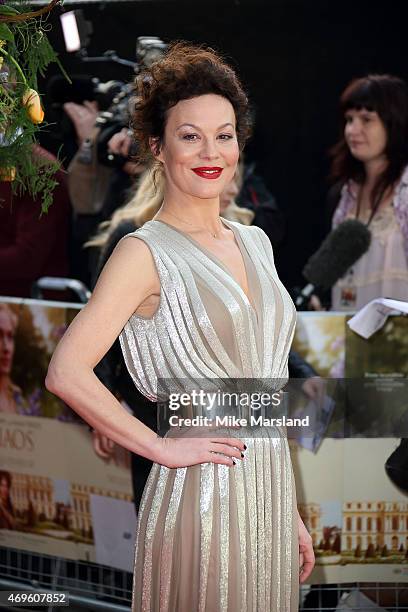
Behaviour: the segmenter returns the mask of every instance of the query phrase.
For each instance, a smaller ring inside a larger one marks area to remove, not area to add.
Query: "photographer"
[[[95,267],[96,263],[89,254],[84,252],[83,245],[95,232],[98,224],[110,218],[114,212],[128,200],[129,191],[137,178],[145,167],[132,161],[138,152],[137,143],[131,139],[128,132],[129,118],[129,104],[133,95],[133,85],[117,81],[102,83],[94,78],[94,96],[101,111],[96,113],[96,105],[85,101],[81,105],[70,102],[64,103],[64,109],[74,125],[79,148],[71,161],[68,170],[70,195],[74,212],[72,265],[74,276],[89,286],[91,282],[91,269]],[[136,52],[137,63],[125,62],[133,67],[135,72],[155,61],[162,53],[166,46],[161,40],[155,37],[138,37]],[[126,61],[110,54],[107,59],[122,62]]]
[[[112,110],[98,113],[96,102],[85,101],[81,104],[66,102],[63,106],[75,129],[79,149],[68,167],[70,195],[74,211],[73,226],[73,242],[72,259],[73,275],[89,286],[91,282],[91,271],[95,264],[90,253],[83,250],[83,245],[95,231],[98,224],[111,216],[116,209],[123,205],[136,177],[143,170],[143,166],[130,162],[129,157],[132,153],[131,141],[128,135],[128,128],[123,127],[124,116],[121,109],[118,116],[117,103],[114,99]]]

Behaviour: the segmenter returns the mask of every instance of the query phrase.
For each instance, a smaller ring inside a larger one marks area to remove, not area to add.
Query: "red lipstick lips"
[[[209,179],[215,179],[219,178],[223,170],[223,168],[219,167],[200,167],[196,168],[192,168],[193,172],[194,172],[199,176],[202,178]]]

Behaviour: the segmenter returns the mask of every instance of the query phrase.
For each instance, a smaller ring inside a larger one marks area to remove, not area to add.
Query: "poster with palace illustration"
[[[129,453],[117,446],[110,459],[102,459],[94,452],[90,429],[76,414],[44,388],[44,380],[51,355],[59,339],[78,310],[75,306],[26,300],[0,300],[0,333],[3,339],[0,363],[0,545],[73,559],[94,561],[131,572],[136,521],[133,503]],[[324,437],[315,453],[303,448],[294,439],[290,443],[297,488],[299,510],[313,538],[317,564],[309,582],[408,581],[408,498],[391,483],[384,470],[384,462],[399,442],[396,438],[369,439],[365,438],[347,439]],[[316,313],[299,313],[294,348],[308,360],[323,378],[342,378],[350,362],[348,357],[356,361],[354,345],[361,349],[355,338],[348,342],[344,314]]]
[[[131,572],[136,518],[133,503],[129,459],[129,453],[117,445],[113,454],[109,459],[102,459],[94,452],[90,433],[87,427],[72,423],[62,423],[56,419],[8,414],[2,413],[0,418],[0,545],[70,558],[111,564]],[[115,508],[115,520],[111,520],[112,501]],[[109,517],[109,530],[105,530],[107,513]]]
[[[93,450],[92,435],[86,423],[63,402],[45,389],[44,382],[50,358],[59,340],[78,311],[79,307],[55,303],[9,298],[0,302],[0,448],[0,546],[7,546],[74,559],[96,561],[131,571],[133,560],[133,546],[136,520],[132,492],[129,453],[116,445],[112,457],[102,460]],[[111,524],[110,530],[105,529],[107,516]],[[115,521],[111,521],[113,505],[115,509]]]
[[[399,439],[324,439],[316,455],[291,442],[291,453],[295,476],[299,511],[312,537],[316,559],[316,565],[311,579],[316,583],[327,583],[364,581],[387,582],[408,582],[408,497],[391,482],[384,469],[384,462],[399,443]]]

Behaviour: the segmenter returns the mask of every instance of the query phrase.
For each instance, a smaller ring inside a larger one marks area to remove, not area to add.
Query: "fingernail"
[[[241,452],[241,456],[243,459],[245,455],[243,455],[245,454]]]
[[[236,462],[233,458],[232,462],[233,460],[233,465],[236,465]]]
[[[247,450],[247,447],[244,443],[244,450]]]

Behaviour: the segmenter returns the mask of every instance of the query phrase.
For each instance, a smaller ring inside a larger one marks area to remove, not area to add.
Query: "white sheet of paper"
[[[134,552],[136,528],[136,516],[134,503],[102,496],[90,494],[90,506],[94,535],[96,562],[133,573]]]
[[[356,333],[366,339],[370,337],[384,325],[389,315],[393,314],[408,314],[408,302],[384,298],[378,298],[371,301],[356,313],[348,322],[349,327]]]

